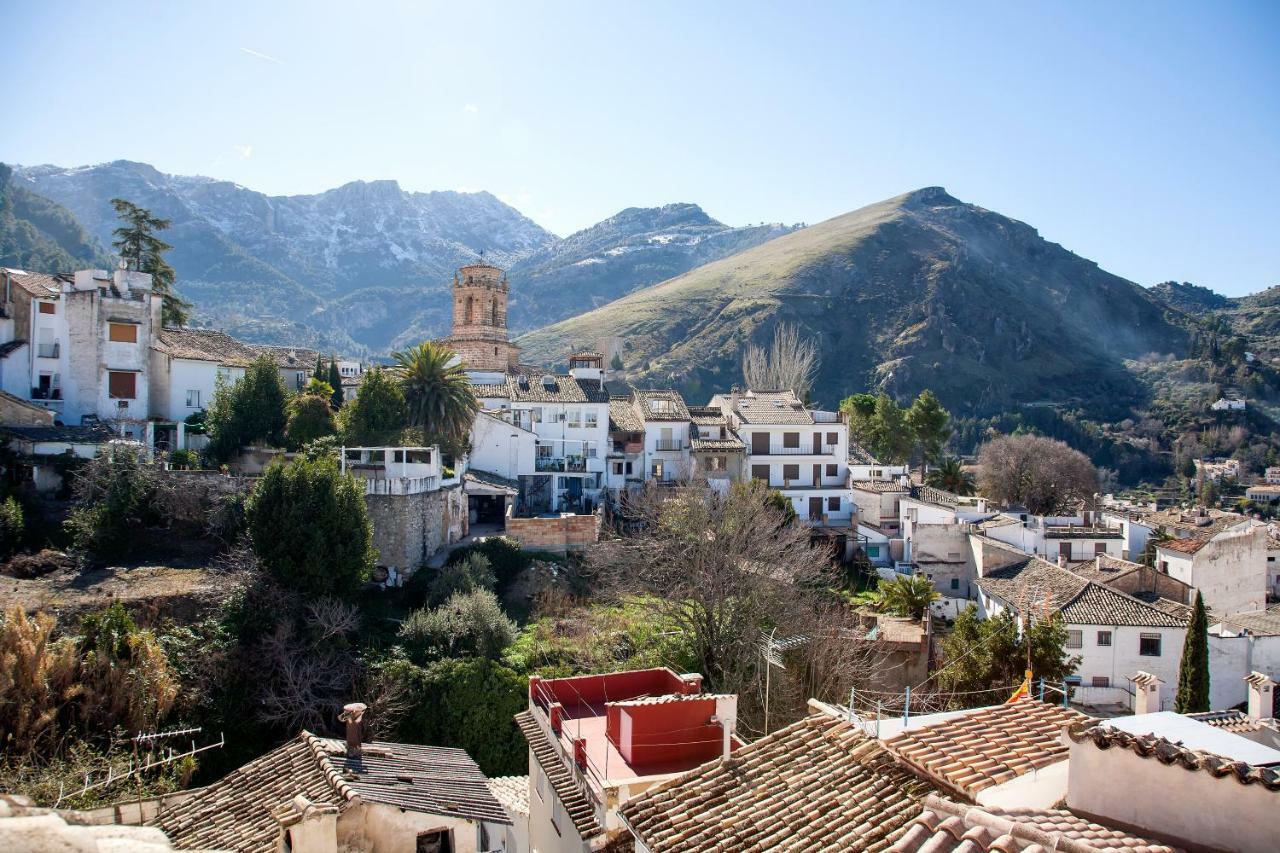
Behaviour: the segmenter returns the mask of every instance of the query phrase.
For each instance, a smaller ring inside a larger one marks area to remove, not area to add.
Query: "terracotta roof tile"
[[[962,804],[931,795],[925,802],[922,812],[899,841],[891,849],[892,853],[949,853],[999,851],[1003,853],[1057,850],[1072,853],[1176,853],[1177,848],[1090,821],[1064,809],[1003,809]]]
[[[633,401],[629,396],[625,398],[611,398],[609,402],[610,422],[610,432],[644,432],[643,422],[634,410]]]
[[[900,837],[932,786],[895,761],[882,745],[842,719],[820,713],[794,723],[736,751],[730,761],[717,760],[656,787],[625,804],[619,812],[649,851],[738,851],[885,850]]]
[[[634,393],[636,401],[635,409],[644,420],[658,422],[673,421],[688,422],[691,418],[689,411],[681,395],[673,390],[658,389],[642,390],[636,389]],[[663,410],[658,412],[653,409],[655,403]]]
[[[1080,712],[1033,700],[1024,700],[1003,705],[978,709],[936,724],[906,730],[885,740],[885,747],[899,758],[956,792],[970,798],[983,789],[999,784],[1031,771],[1066,759],[1068,750],[1061,740],[1063,726],[1088,719]]]
[[[7,274],[12,282],[33,297],[40,298],[46,298],[57,297],[61,290],[58,277],[51,275],[10,268],[3,268],[3,272]]]
[[[1187,717],[1233,733],[1240,734],[1258,731],[1265,729],[1277,729],[1277,721],[1273,719],[1259,719],[1250,717],[1243,711],[1235,710],[1205,712],[1186,714]]]
[[[596,818],[594,807],[578,787],[571,773],[561,760],[557,748],[548,738],[530,711],[525,711],[514,716],[536,760],[546,775],[558,798],[583,840],[588,840],[600,834],[603,830]]]
[[[902,485],[895,480],[859,480],[851,482],[851,488],[860,491],[876,493],[909,493],[910,488]]]
[[[981,590],[1019,608],[1047,600],[1053,611],[1061,613],[1067,622],[1076,624],[1127,625],[1146,627],[1181,627],[1186,625],[1186,617],[1166,612],[1125,593],[1094,582],[1066,569],[1036,557],[1030,557],[989,572],[975,581]]]
[[[156,336],[155,349],[173,358],[213,362],[230,366],[246,366],[259,355],[259,351],[247,344],[240,342],[223,332],[215,330],[165,328]]]
[[[1100,750],[1116,748],[1128,750],[1143,758],[1154,758],[1164,765],[1181,767],[1188,771],[1208,773],[1215,778],[1223,779],[1230,778],[1243,785],[1258,784],[1268,791],[1280,793],[1280,768],[1253,765],[1212,754],[1187,748],[1155,735],[1137,735],[1090,721],[1067,727],[1067,735],[1077,743],[1090,742]]]
[[[299,347],[272,345],[249,345],[259,355],[268,355],[276,362],[279,367],[287,369],[313,369],[320,354],[315,350]]]
[[[524,817],[529,816],[529,776],[512,776],[489,778],[488,785],[495,798],[512,814]]]

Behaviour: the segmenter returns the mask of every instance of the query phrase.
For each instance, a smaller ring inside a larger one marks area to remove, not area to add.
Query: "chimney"
[[[732,747],[732,738],[736,728],[736,717],[737,711],[736,696],[716,696],[716,713],[711,719],[712,724],[719,724],[722,730],[722,758],[727,760],[731,757]]]
[[[1274,714],[1274,698],[1273,694],[1275,683],[1264,673],[1254,671],[1244,678],[1247,685],[1248,695],[1248,718],[1259,720],[1272,718]]]
[[[1066,555],[1059,553],[1057,557],[1057,565],[1062,568],[1066,568],[1068,561]]]
[[[362,753],[363,730],[362,717],[368,706],[362,703],[352,703],[345,705],[343,711],[338,718],[346,723],[346,753],[349,758],[359,758]]]
[[[1143,671],[1138,671],[1131,679],[1134,685],[1134,714],[1138,715],[1157,712],[1161,710],[1160,689],[1163,683],[1160,679],[1150,673]]]

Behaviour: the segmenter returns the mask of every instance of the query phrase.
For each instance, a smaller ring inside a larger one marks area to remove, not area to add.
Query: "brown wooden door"
[[[821,464],[815,464],[812,466],[813,470],[813,478],[812,485],[816,488],[821,486],[822,466]]]
[[[813,454],[822,454],[822,437],[821,433],[815,432],[812,437],[813,449]]]
[[[1060,542],[1059,555],[1069,561],[1071,557],[1071,544],[1068,540],[1064,542]]]
[[[823,513],[823,502],[821,497],[809,497],[808,515],[811,520],[820,520]]]

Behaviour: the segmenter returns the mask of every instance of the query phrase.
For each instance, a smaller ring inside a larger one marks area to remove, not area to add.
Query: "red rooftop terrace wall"
[[[651,697],[678,695],[679,696],[700,695],[702,676],[697,674],[679,675],[669,668],[648,669],[554,679],[531,678],[529,689],[530,702],[546,710],[550,703],[557,702],[564,706],[566,714],[591,713],[585,706],[590,706],[599,714],[607,702],[618,702]]]
[[[683,697],[656,703],[611,703],[607,709],[607,736],[632,767],[663,765],[679,762],[695,765],[717,758],[723,752],[723,731],[720,725],[708,722],[716,713],[716,696]]]

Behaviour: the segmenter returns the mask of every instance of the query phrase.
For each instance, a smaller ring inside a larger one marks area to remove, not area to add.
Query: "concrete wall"
[[[563,513],[553,517],[520,518],[513,516],[509,507],[504,534],[517,540],[522,548],[562,553],[585,550],[597,541],[601,522],[599,514],[581,515]]]
[[[469,467],[481,471],[489,472],[516,481],[521,473],[534,473],[536,435],[532,432],[510,424],[500,418],[482,412],[474,419],[470,439],[472,448],[469,458]]]
[[[396,568],[403,574],[411,574],[440,548],[461,537],[460,526],[466,515],[466,498],[461,488],[446,488],[434,491],[403,495],[365,495],[365,501],[374,530],[374,545],[379,551],[378,564]]]
[[[1081,635],[1081,648],[1066,648],[1064,654],[1083,658],[1073,674],[1080,677],[1082,687],[1091,688],[1094,677],[1106,677],[1111,688],[1130,688],[1128,679],[1140,670],[1148,672],[1163,680],[1160,696],[1162,710],[1171,710],[1176,693],[1180,663],[1186,632],[1184,628],[1163,628],[1068,624],[1068,630],[1079,630]],[[1141,634],[1158,634],[1161,638],[1161,656],[1144,656],[1139,654]],[[1098,645],[1098,634],[1102,631],[1110,631],[1111,646]]]
[[[530,793],[529,798],[529,850],[542,853],[579,853],[588,849],[556,795],[541,766],[530,749],[529,760]]]
[[[904,539],[910,539],[910,558],[919,565],[922,571],[932,576],[935,589],[943,595],[960,598],[970,598],[970,587],[977,574],[968,543],[968,534],[965,526],[950,523],[934,524],[906,523],[903,529]]]
[[[184,359],[174,359],[153,350],[151,362],[151,414],[156,417],[173,421],[181,421],[190,415],[209,407],[216,389],[220,369],[217,363]],[[226,373],[228,383],[233,384],[244,376],[244,368],[220,368]],[[199,406],[187,406],[188,391],[199,391]]]
[[[1194,554],[1188,555],[1165,548],[1158,548],[1157,565],[1165,563],[1171,576],[1200,590],[1209,609],[1223,615],[1265,609],[1267,587],[1267,538],[1265,526],[1228,530],[1214,537]]]
[[[1210,705],[1212,709],[1224,709],[1233,707],[1247,701],[1247,690],[1243,678],[1253,671],[1262,672],[1274,680],[1280,680],[1280,636],[1226,636],[1210,633],[1209,637]]]
[[[468,853],[496,849],[501,842],[501,837],[490,839],[492,843],[483,847],[479,846],[479,824],[473,821],[414,812],[379,803],[362,802],[351,806],[338,817],[337,832],[339,849],[367,853],[415,853],[418,833],[446,830],[452,831],[453,848],[456,853]]]
[[[1241,785],[1229,776],[1218,779],[1205,770],[1188,770],[1179,765],[1166,765],[1155,757],[1144,758],[1125,748],[1100,749],[1089,739],[1080,744],[1070,740],[1067,805],[1071,810],[1165,838],[1191,839],[1204,848],[1255,853],[1276,850],[1277,795],[1259,784]]]

